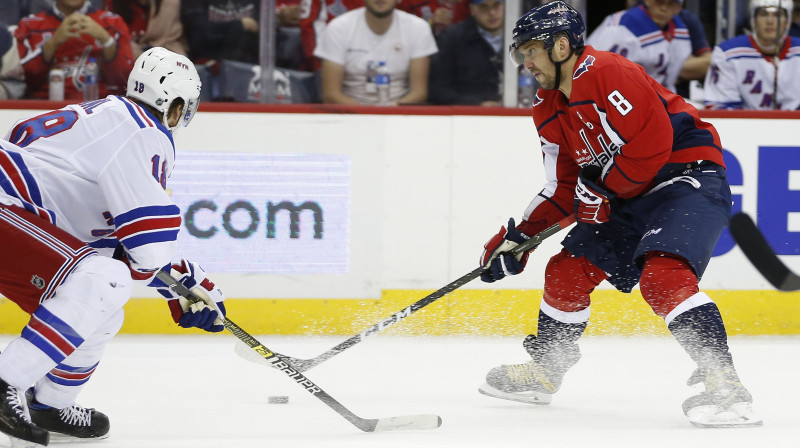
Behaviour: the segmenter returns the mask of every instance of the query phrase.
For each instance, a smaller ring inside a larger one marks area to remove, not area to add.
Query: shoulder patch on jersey
[[[737,48],[753,48],[750,37],[746,35],[741,35],[727,40],[717,45],[725,52]]]
[[[538,91],[535,94],[533,102],[533,107],[535,107],[539,105],[543,102],[543,99],[539,96]]]
[[[595,57],[592,55],[588,55],[575,71],[573,75],[573,80],[578,78],[589,70],[589,67],[593,65],[595,61]]]
[[[656,32],[661,33],[661,31],[652,19],[647,13],[642,4],[629,9],[619,18],[619,25],[626,28],[638,38],[641,38],[642,36]]]

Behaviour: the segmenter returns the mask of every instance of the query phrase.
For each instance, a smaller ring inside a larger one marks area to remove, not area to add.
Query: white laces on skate
[[[16,388],[12,387],[8,387],[6,394],[7,400],[10,405],[14,410],[17,415],[27,422],[32,422],[26,410],[25,403],[21,399],[21,395]]]
[[[557,388],[552,383],[547,376],[547,371],[539,365],[532,361],[525,363],[507,366],[507,372],[510,380],[518,384],[523,384],[532,385],[539,384],[546,388],[549,392],[555,392]]]
[[[91,409],[82,408],[74,405],[60,410],[60,417],[62,421],[70,425],[79,426],[91,426]]]

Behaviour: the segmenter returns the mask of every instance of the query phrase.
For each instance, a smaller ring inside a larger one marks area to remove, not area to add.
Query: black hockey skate
[[[549,404],[552,399],[552,395],[559,390],[567,370],[577,363],[581,356],[578,346],[573,343],[560,350],[550,352],[524,363],[511,365],[501,365],[490,370],[486,378],[486,383],[479,387],[479,392],[485,395],[503,399],[535,404]]]
[[[77,439],[104,439],[108,437],[110,426],[108,416],[91,408],[85,408],[75,405],[61,409],[57,409],[40,403],[28,395],[31,400],[29,405],[30,415],[33,422],[51,432],[54,441],[73,441]]]
[[[750,427],[763,425],[763,421],[752,409],[752,397],[748,390],[742,385],[735,371],[732,367],[721,369],[696,369],[686,383],[690,385],[703,383],[706,389],[703,393],[693,396],[684,401],[683,410],[693,425],[705,428],[734,427]]]
[[[0,379],[0,431],[10,437],[12,441],[12,446],[34,447],[39,446],[46,446],[49,442],[49,436],[48,431],[37,425],[32,422],[30,416],[24,394],[14,387]]]

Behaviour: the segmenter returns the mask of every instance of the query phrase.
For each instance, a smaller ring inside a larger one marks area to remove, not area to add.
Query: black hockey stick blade
[[[485,271],[486,266],[480,266],[475,269],[425,297],[364,330],[314,358],[308,359],[302,359],[281,355],[282,357],[287,359],[302,372],[312,368],[327,360],[369,337],[377,334],[444,296],[477,278]],[[570,215],[533,236],[528,240],[512,249],[510,253],[515,256],[533,250],[547,238],[572,225],[575,221],[574,215]],[[235,349],[236,353],[246,360],[258,363],[264,363],[263,359],[253,355],[252,351],[237,343]]]
[[[420,414],[373,419],[367,419],[357,416],[305,376],[285,357],[272,351],[228,318],[224,318],[223,322],[226,329],[257,353],[273,367],[279,370],[288,376],[307,391],[319,399],[359,429],[365,432],[372,432],[402,430],[426,430],[441,427],[442,420],[440,416],[433,414]],[[164,270],[157,272],[157,277],[163,282],[174,292],[184,297],[191,302],[203,301]]]
[[[778,257],[750,216],[740,211],[731,217],[729,228],[732,236],[748,259],[768,282],[780,291],[793,291],[800,290],[800,277],[791,271]]]

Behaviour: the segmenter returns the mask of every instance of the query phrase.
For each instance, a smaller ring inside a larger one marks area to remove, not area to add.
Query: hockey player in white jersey
[[[692,56],[692,46],[689,29],[679,14],[684,0],[645,0],[643,4],[609,15],[587,39],[587,44],[597,49],[617,53],[642,66],[649,75],[665,87],[675,92],[677,80],[686,62]],[[693,56],[699,58],[706,58],[704,63],[708,63],[707,49],[706,54]]]
[[[712,62],[704,84],[705,106],[711,109],[736,109],[767,110],[772,109],[797,110],[800,106],[800,39],[787,36],[792,17],[793,4],[791,0],[751,0],[750,5],[752,35],[740,35],[721,43],[713,49]]]
[[[105,438],[111,428],[106,414],[76,405],[76,396],[98,366],[106,344],[121,329],[124,308],[134,281],[164,288],[153,276],[158,270],[169,266],[176,254],[180,212],[164,189],[174,163],[175,150],[172,135],[177,129],[188,125],[196,112],[201,85],[194,65],[185,57],[161,48],[149,49],[138,58],[129,77],[126,97],[114,96],[70,106],[19,121],[0,142],[0,258],[0,292],[31,316],[26,328],[0,354],[0,431],[27,444],[47,445],[49,438]],[[207,304],[183,306],[174,295],[162,290],[176,322],[185,327],[194,326],[210,331],[222,331],[223,295],[206,277],[198,265],[183,259],[171,268],[184,284],[202,295]]]

